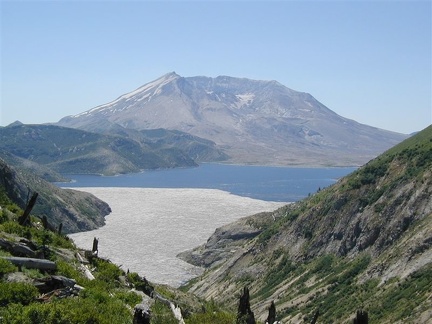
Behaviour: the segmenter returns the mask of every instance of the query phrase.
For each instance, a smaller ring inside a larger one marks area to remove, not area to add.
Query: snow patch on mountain
[[[237,99],[239,100],[238,105],[239,108],[243,106],[244,105],[250,105],[253,101],[255,97],[255,94],[253,93],[244,93],[246,94],[242,94],[236,95]]]
[[[403,140],[407,136],[373,128],[339,116],[319,102],[310,94],[290,89],[275,81],[260,81],[222,76],[214,78],[202,77],[181,77],[174,73],[170,73],[108,103],[101,105],[81,114],[60,120],[59,125],[79,128],[102,120],[136,130],[162,128],[189,132],[193,135],[210,140],[222,147],[232,163],[287,165],[360,165]],[[301,131],[302,127],[308,131]]]
[[[70,117],[76,118],[88,115],[91,116],[95,112],[102,112],[105,114],[104,110],[114,113],[117,111],[121,111],[125,110],[131,106],[126,106],[121,109],[112,109],[113,106],[123,101],[127,102],[128,101],[132,100],[135,102],[144,100],[148,98],[150,100],[152,96],[159,95],[162,91],[162,87],[180,77],[174,72],[167,74],[156,80],[146,84],[140,87],[133,91],[123,95],[119,97],[113,101],[96,107],[85,112],[75,115]],[[145,93],[154,89],[153,93]],[[139,98],[135,98],[141,94],[143,95]]]

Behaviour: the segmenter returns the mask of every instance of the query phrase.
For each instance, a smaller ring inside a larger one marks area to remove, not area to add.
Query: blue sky
[[[199,75],[213,77],[224,75],[263,80],[276,80],[292,89],[312,94],[315,98],[340,115],[373,126],[404,133],[420,130],[432,123],[431,84],[431,1],[112,1],[1,1],[1,106],[0,125],[4,126],[16,120],[26,123],[54,122],[65,116],[82,112],[115,99],[119,96],[172,71],[186,77]]]

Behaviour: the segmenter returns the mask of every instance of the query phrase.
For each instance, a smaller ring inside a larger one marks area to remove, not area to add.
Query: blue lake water
[[[319,189],[333,184],[340,178],[357,169],[353,167],[335,168],[309,168],[287,167],[247,166],[219,164],[208,163],[195,168],[180,168],[164,170],[155,170],[132,174],[113,176],[83,175],[65,175],[74,182],[57,184],[63,187],[126,187],[149,188],[195,188],[218,189],[226,191],[236,195],[269,201],[286,202],[291,202],[299,200],[315,192]]]

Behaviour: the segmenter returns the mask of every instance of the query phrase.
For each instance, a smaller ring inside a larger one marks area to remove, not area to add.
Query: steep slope
[[[0,189],[0,322],[9,324],[40,323],[48,324],[63,323],[120,323],[124,324],[141,323],[158,323],[178,323],[180,306],[185,315],[186,323],[191,324],[213,323],[218,324],[231,324],[235,320],[235,316],[217,308],[215,304],[206,303],[193,296],[169,287],[151,283],[136,273],[123,270],[108,260],[98,257],[97,251],[78,250],[70,238],[56,231],[46,230],[35,217],[31,217],[31,222],[25,226],[20,225],[18,220],[23,211],[15,205],[4,191]]]
[[[196,166],[195,162],[182,151],[178,149],[151,147],[147,145],[126,137],[105,135],[69,128],[50,125],[19,125],[0,128],[0,148],[14,155],[46,166],[58,172],[65,173],[92,173],[110,175],[121,173],[138,172],[144,169],[169,168],[174,167]]]
[[[309,94],[292,90],[275,81],[260,81],[222,76],[216,78],[200,77],[181,77],[173,72],[164,76],[110,102],[77,115],[63,118],[57,124],[68,127],[83,128],[93,124],[109,122],[137,130],[160,128],[183,131],[213,141],[222,147],[230,158],[230,162],[258,164],[289,165],[301,164],[318,165],[361,165],[385,150],[403,140],[407,136],[370,127],[342,117],[336,114],[319,102]]]
[[[205,245],[180,256],[187,261],[210,268],[205,275],[190,283],[189,290],[203,297],[225,302],[235,307],[234,295],[246,284],[251,288],[253,310],[262,320],[270,301],[275,300],[280,319],[295,321],[310,318],[319,309],[322,322],[343,322],[349,320],[356,309],[365,308],[374,322],[384,323],[409,322],[424,323],[432,319],[430,284],[432,277],[432,125],[391,149],[340,181],[300,202],[286,206],[272,213],[256,215],[218,229]]]
[[[35,205],[31,213],[40,217],[46,216],[49,223],[57,228],[62,222],[64,232],[67,233],[95,229],[105,224],[104,217],[110,213],[111,209],[107,204],[90,194],[73,190],[61,189],[29,172],[24,171],[23,169],[17,170],[7,164],[0,157],[0,191],[5,192],[10,199],[21,208],[24,209],[31,194],[35,192],[39,194]]]
[[[66,182],[69,180],[60,174],[45,166],[29,160],[27,159],[21,158],[10,153],[0,148],[0,156],[7,164],[12,165],[17,169],[25,169],[37,176],[47,181],[52,182]]]

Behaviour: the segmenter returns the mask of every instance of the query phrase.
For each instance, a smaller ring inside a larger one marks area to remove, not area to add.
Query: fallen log
[[[30,268],[42,270],[56,270],[57,266],[55,262],[49,260],[43,259],[30,258],[20,257],[1,257],[11,262],[13,264],[21,267],[22,266],[27,267],[25,268]]]
[[[89,269],[85,265],[81,264],[80,267],[84,274],[86,278],[90,280],[94,280],[95,278],[94,276]]]
[[[185,324],[184,319],[183,319],[180,307],[175,305],[172,303],[170,303],[170,307],[172,312],[174,316],[177,320],[179,324]]]
[[[24,244],[30,248],[35,251],[39,249],[39,247],[33,242],[32,241],[25,238],[22,238],[18,241],[23,244]]]
[[[174,303],[167,299],[163,297],[159,294],[157,292],[153,292],[152,296],[154,299],[159,301],[167,306],[169,306],[174,316],[177,320],[179,324],[185,324],[184,319],[183,319],[180,307],[176,306]]]
[[[159,301],[165,305],[170,307],[171,303],[172,302],[162,296],[156,292],[153,292],[152,296],[150,296],[154,299]]]
[[[27,246],[23,244],[19,243],[17,244],[13,244],[11,253],[14,255],[20,255],[31,258],[35,258],[37,257],[37,253]]]
[[[53,275],[48,277],[40,279],[35,279],[34,286],[38,289],[40,293],[45,294],[58,290],[63,290],[69,293],[78,295],[79,291],[83,289],[81,286],[76,285],[76,280],[62,276],[57,275]]]
[[[80,267],[87,279],[92,280],[96,279],[95,278],[91,272],[88,268],[88,266],[89,262],[83,258],[79,252],[77,252],[76,255],[80,263]]]
[[[0,247],[2,247],[7,250],[9,251],[12,247],[12,243],[6,240],[0,238]]]
[[[2,239],[0,239],[0,247],[1,247],[10,252],[12,255],[17,256],[23,256],[33,258],[37,257],[38,253],[35,251],[30,247],[29,247],[27,243],[18,243],[12,242]]]

